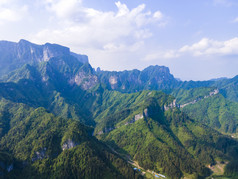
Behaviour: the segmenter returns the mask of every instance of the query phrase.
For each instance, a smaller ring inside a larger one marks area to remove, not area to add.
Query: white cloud
[[[127,6],[119,1],[115,3],[117,10],[116,12],[110,11],[105,12],[97,10],[91,8],[87,8],[82,5],[82,1],[74,0],[69,0],[67,6],[65,5],[63,0],[45,0],[46,7],[49,11],[54,13],[54,18],[57,18],[58,23],[58,27],[49,27],[33,35],[31,39],[35,42],[39,43],[47,41],[73,46],[79,48],[94,48],[103,50],[104,49],[121,49],[123,46],[128,47],[124,49],[135,48],[141,40],[150,38],[153,34],[150,29],[150,26],[156,26],[164,23],[163,15],[159,10],[153,13],[145,10],[146,6],[142,4],[130,10]]]
[[[1,0],[0,2],[0,6],[7,4],[8,0]]]
[[[28,6],[26,5],[19,5],[18,6],[17,1],[11,0],[1,0],[0,3],[0,20],[1,24],[5,23],[6,22],[12,22],[21,20],[27,14],[28,10]]]
[[[210,55],[238,55],[238,39],[236,36],[235,38],[225,41],[218,41],[206,38],[204,38],[198,42],[194,44],[189,46],[187,45],[179,49],[178,53],[189,53],[193,55],[193,56]]]
[[[128,14],[130,12],[126,5],[125,4],[121,4],[121,2],[119,1],[115,3],[119,11],[118,11],[117,15],[118,17]],[[144,8],[143,6],[142,8]]]
[[[84,6],[81,0],[69,0],[67,6],[64,4],[65,0],[44,0],[43,4],[45,8],[51,15],[51,21],[55,22],[51,24],[46,28],[41,30],[35,34],[31,34],[28,39],[33,42],[38,43],[43,43],[48,42],[61,44],[70,47],[72,51],[79,53],[83,53],[88,55],[90,59],[90,63],[94,66],[100,66],[104,69],[126,69],[120,65],[126,63],[133,68],[135,59],[141,60],[147,51],[146,48],[146,41],[152,37],[153,33],[152,29],[156,29],[166,24],[166,16],[159,11],[152,12],[146,9],[146,5],[144,4],[139,5],[135,8],[129,9],[126,4],[119,2],[114,3],[118,10],[114,11],[102,11],[90,8]],[[128,59],[132,59],[130,63]]]
[[[0,9],[0,20],[13,21],[19,20],[18,19],[18,17],[15,11],[5,8],[1,8],[3,9]]]
[[[162,50],[158,52],[152,52],[145,57],[144,60],[147,61],[151,61],[161,59],[174,59],[179,57],[188,56],[198,57],[203,56],[209,57],[210,56],[219,56],[234,55],[238,55],[238,37],[236,37],[226,41],[219,41],[206,38],[201,39],[200,41],[191,45],[186,45],[178,49],[174,50],[168,50],[164,51]]]
[[[0,8],[0,20],[3,21],[17,21],[21,20],[26,13],[28,8],[26,7],[28,6],[25,6],[21,7],[21,8],[17,10],[9,8]]]
[[[161,19],[163,18],[163,14],[159,11],[156,11],[153,15],[154,18]]]
[[[74,15],[81,7],[82,0],[66,0],[68,1],[62,0],[45,0],[44,2],[48,10],[49,10],[55,13],[58,17],[63,18],[68,18]]]

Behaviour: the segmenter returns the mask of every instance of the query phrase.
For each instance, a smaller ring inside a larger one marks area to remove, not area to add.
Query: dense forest
[[[147,175],[140,171],[132,169],[136,167],[129,162],[134,161],[142,167],[144,172],[151,171],[162,174],[169,178],[198,178],[215,177],[209,167],[221,163],[225,165],[222,177],[237,178],[238,142],[236,138],[238,121],[237,84],[237,78],[198,82],[191,81],[187,82],[176,80],[167,67],[151,66],[142,71],[136,70],[119,72],[95,71],[83,56],[72,54],[69,49],[55,44],[48,44],[40,46],[24,41],[18,44],[10,43],[12,51],[1,50],[0,63],[5,64],[5,69],[1,68],[0,85],[0,178],[146,178]],[[45,48],[51,51],[52,56],[48,59],[44,59],[42,54]],[[16,53],[19,49],[25,53],[20,56]],[[30,48],[36,53],[31,54]]]

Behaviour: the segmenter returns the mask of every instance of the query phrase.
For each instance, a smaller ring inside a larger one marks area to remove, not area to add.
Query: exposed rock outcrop
[[[32,159],[33,162],[37,160],[41,160],[47,157],[46,154],[46,150],[48,149],[44,148],[40,150],[35,152],[35,154],[33,158]]]
[[[117,87],[118,80],[117,76],[110,76],[109,80],[110,86],[111,84],[111,89],[116,89]]]
[[[173,102],[167,105],[164,105],[164,111],[169,111],[167,110],[172,109],[178,107],[180,106],[178,104],[177,106],[176,99],[173,100],[173,101]]]
[[[150,116],[149,115],[148,111],[149,111],[147,107],[146,109],[144,109],[143,113],[146,118]]]
[[[70,79],[69,82],[70,85],[77,84],[75,85],[81,86],[82,89],[87,90],[93,88],[97,83],[98,85],[98,77],[95,75],[88,74],[84,72],[79,72],[79,73]]]
[[[135,115],[132,119],[125,123],[125,125],[131,124],[134,123],[139,120],[144,118],[144,117],[143,113],[141,113],[136,115]]]
[[[136,122],[138,120],[140,119],[143,119],[144,115],[143,117],[143,114],[137,114],[137,116],[136,114],[134,118]]]
[[[76,147],[78,144],[73,141],[70,139],[68,139],[62,146],[62,150],[70,149]]]
[[[188,105],[197,103],[198,102],[203,99],[205,99],[213,96],[219,93],[219,91],[220,90],[216,89],[215,90],[210,92],[209,95],[207,95],[203,97],[198,98],[190,102],[183,104],[178,107],[183,108]]]

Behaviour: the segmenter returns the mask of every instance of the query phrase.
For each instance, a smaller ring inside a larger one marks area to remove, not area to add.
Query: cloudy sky
[[[38,44],[43,44],[47,42],[60,44],[71,48],[74,52],[88,55],[90,62],[94,68],[99,67],[104,70],[119,70],[142,69],[150,65],[161,65],[168,66],[174,76],[183,80],[202,80],[226,76],[231,77],[238,75],[238,0],[198,0],[196,1],[186,0],[116,0],[19,0],[0,0],[0,40],[5,40],[18,42],[22,38]]]

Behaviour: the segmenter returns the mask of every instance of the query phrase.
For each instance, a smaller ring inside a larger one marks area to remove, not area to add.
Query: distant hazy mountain
[[[0,76],[8,73],[19,68],[25,64],[30,64],[35,65],[41,62],[48,61],[49,61],[49,59],[53,57],[68,56],[72,55],[73,56],[79,60],[80,62],[84,63],[88,62],[88,60],[87,56],[83,55],[79,55],[71,52],[69,48],[65,47],[55,44],[46,43],[45,45],[37,45],[29,42],[25,40],[21,40],[17,43],[5,41],[0,41],[0,72]]]
[[[229,79],[226,77],[219,77],[221,78],[215,78],[209,80],[211,81],[217,81]]]
[[[98,71],[97,74],[101,82],[102,83],[106,85],[108,89],[113,90],[115,90],[123,92],[134,92],[144,90],[169,90],[174,88],[178,86],[181,82],[174,78],[174,76],[170,73],[169,68],[168,68],[164,66],[159,66],[155,65],[157,66],[150,66],[141,71],[137,70],[127,71],[116,72],[104,71]]]

